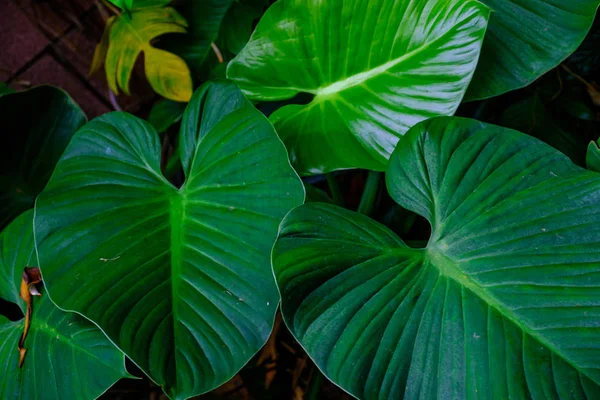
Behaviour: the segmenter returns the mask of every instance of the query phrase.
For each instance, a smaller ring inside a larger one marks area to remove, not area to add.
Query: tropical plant
[[[92,61],[92,72],[105,65],[108,86],[115,93],[127,93],[135,62],[143,52],[147,80],[160,96],[145,119],[117,110],[89,121],[65,91],[47,86],[14,93],[9,86],[0,85],[0,106],[5,131],[0,148],[0,333],[0,398],[92,399],[104,394],[116,380],[143,374],[173,400],[208,393],[228,382],[245,380],[245,395],[257,398],[343,398],[345,392],[359,399],[600,399],[600,147],[600,62],[595,14],[600,0],[504,1],[496,0],[237,0],[110,0],[112,13]],[[279,348],[286,347],[295,359],[284,361]]]
[[[104,64],[107,80],[112,91],[118,94],[120,89],[126,94],[130,93],[129,82],[136,60],[143,52],[146,77],[154,91],[166,98],[177,101],[189,101],[193,91],[190,72],[184,60],[174,54],[154,47],[151,42],[155,37],[169,33],[186,33],[187,22],[173,7],[163,7],[171,0],[137,1],[128,0],[116,2],[125,12],[120,15],[109,18],[101,41],[97,46],[92,63],[90,74],[95,74]]]

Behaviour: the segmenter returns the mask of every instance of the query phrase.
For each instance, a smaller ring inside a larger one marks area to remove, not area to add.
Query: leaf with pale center
[[[195,93],[183,116],[180,134],[180,154],[187,181],[177,189],[163,177],[160,170],[160,138],[150,123],[124,113],[110,113],[94,120],[78,131],[60,161],[48,185],[36,202],[35,234],[41,270],[52,299],[63,309],[78,311],[99,325],[118,346],[172,398],[185,398],[209,391],[230,379],[265,343],[271,330],[278,300],[269,258],[280,221],[289,210],[303,202],[304,193],[301,181],[291,167],[285,149],[268,120],[248,102],[232,82],[205,84]]]
[[[600,175],[575,166],[566,156],[534,138],[512,130],[465,119],[445,117],[422,122],[408,132],[391,157],[386,176],[389,193],[398,204],[427,218],[433,231],[425,249],[410,248],[390,229],[360,214],[325,204],[309,203],[294,210],[285,218],[273,254],[274,269],[282,299],[282,313],[288,326],[322,371],[340,386],[360,399],[500,399],[517,398],[548,399],[597,399],[600,392]]]
[[[266,11],[247,45],[228,66],[227,76],[238,83],[246,95],[255,100],[266,101],[289,99],[299,93],[313,93],[314,99],[307,105],[285,105],[272,114],[271,119],[290,153],[290,157],[295,168],[304,175],[356,167],[384,171],[388,159],[400,137],[417,122],[435,116],[453,114],[463,97],[477,63],[489,12],[488,8],[476,0],[429,0],[417,2],[406,0],[382,0],[375,8],[371,2],[362,0],[330,1],[279,0]]]
[[[95,399],[121,378],[129,376],[125,369],[124,355],[115,347],[97,327],[79,315],[62,311],[51,302],[46,293],[42,289],[41,296],[33,296],[31,323],[24,344],[26,351],[23,366],[19,368],[18,342],[24,330],[24,318],[13,322],[0,314],[0,396],[3,400],[30,399],[48,400],[59,399],[72,399],[76,400]],[[29,210],[16,219],[0,234],[0,298],[15,304],[23,313],[27,312],[25,303],[19,296],[19,288],[24,268],[37,265],[32,228],[33,211]]]

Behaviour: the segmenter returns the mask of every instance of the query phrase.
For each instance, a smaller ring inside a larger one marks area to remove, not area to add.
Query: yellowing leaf
[[[108,51],[109,43],[110,30],[114,21],[115,17],[113,16],[108,19],[101,40],[96,47],[94,53],[92,61],[88,75],[91,76],[98,72],[103,66]]]
[[[118,93],[120,88],[124,93],[129,94],[129,80],[136,60],[143,51],[145,58],[145,70],[149,83],[156,92],[166,98],[177,101],[188,101],[192,93],[192,81],[189,69],[183,60],[176,55],[154,48],[150,42],[155,38],[166,33],[186,33],[187,22],[171,7],[164,8],[147,8],[131,12],[131,18],[121,15],[113,22],[110,30],[108,50],[106,60],[106,72],[109,85],[114,92]]]

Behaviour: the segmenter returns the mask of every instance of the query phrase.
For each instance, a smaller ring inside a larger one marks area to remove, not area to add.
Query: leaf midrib
[[[304,90],[307,92],[315,95],[314,103],[319,98],[325,98],[336,94],[355,86],[358,86],[373,78],[388,72],[392,68],[401,63],[410,59],[428,49],[439,41],[455,31],[458,25],[462,24],[465,20],[461,19],[449,29],[436,38],[424,44],[409,52],[376,67],[358,73],[337,81],[326,86],[322,86],[314,90]],[[286,88],[290,90],[295,88]]]
[[[173,321],[173,343],[171,343],[172,348],[175,349],[176,333],[176,326],[175,322],[177,319],[176,311],[178,307],[179,280],[178,278],[181,274],[182,265],[183,229],[185,214],[185,209],[187,198],[184,190],[179,190],[172,186],[173,190],[170,201],[170,217],[171,235],[170,239],[171,255],[171,309]],[[173,371],[175,379],[173,387],[177,387],[177,378],[178,374]],[[177,364],[176,357],[174,354],[175,360],[175,367]]]
[[[550,342],[542,336],[536,331],[531,329],[527,326],[522,324],[520,320],[514,315],[510,309],[503,305],[503,303],[490,294],[459,268],[458,262],[445,255],[445,254],[434,247],[436,246],[430,244],[427,248],[427,253],[426,260],[444,276],[455,281],[459,285],[466,288],[472,292],[489,306],[493,308],[524,332],[542,344],[552,352],[560,357],[565,362],[577,371],[585,376],[593,382],[597,382],[587,372],[576,365]]]
[[[140,44],[139,45],[140,50],[145,51],[151,48],[153,48],[152,47],[149,42],[145,41],[141,36],[139,33],[133,26],[132,19],[133,21],[133,16],[129,19],[125,19],[124,24],[132,33],[132,36],[137,39],[137,40]]]

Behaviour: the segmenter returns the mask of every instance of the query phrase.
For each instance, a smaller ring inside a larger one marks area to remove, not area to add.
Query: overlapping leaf
[[[119,379],[128,376],[125,367],[123,354],[115,348],[99,329],[79,315],[62,311],[53,304],[42,290],[42,297],[34,296],[31,324],[23,346],[27,349],[22,368],[19,368],[19,353],[17,346],[24,329],[24,320],[11,321],[0,314],[0,398],[5,400],[20,399],[75,399],[79,400],[95,399]],[[0,236],[0,297],[19,306],[25,313],[25,303],[19,296],[19,288],[24,268],[37,265],[36,260],[32,228],[33,211],[28,211],[11,223]]]
[[[360,399],[496,399],[519,398],[546,399],[597,399],[600,391],[600,175],[575,167],[567,157],[545,144],[522,133],[470,120],[454,118],[438,118],[418,124],[401,140],[390,161],[386,175],[389,193],[400,205],[429,219],[433,232],[425,249],[408,248],[391,230],[362,215],[330,205],[311,203],[295,209],[285,218],[273,254],[273,264],[282,299],[283,316],[289,328],[328,377]]]
[[[600,149],[598,146],[597,142],[592,141],[588,145],[586,156],[586,164],[587,168],[591,170],[596,172],[600,172]]]
[[[91,122],[79,131],[61,159],[47,187],[37,200],[35,224],[36,240],[41,269],[52,299],[63,308],[80,312],[98,324],[122,350],[173,398],[185,398],[208,391],[230,379],[265,342],[269,335],[278,301],[269,258],[280,220],[292,208],[302,203],[304,194],[301,182],[289,163],[285,149],[268,120],[249,103],[230,81],[204,85],[193,97],[182,119],[180,150],[186,181],[180,190],[171,185],[160,173],[160,140],[150,124],[125,113],[110,113]]]
[[[168,37],[161,41],[160,47],[173,52],[183,58],[187,62],[195,77],[202,72],[207,55],[211,49],[211,45],[217,38],[223,19],[234,2],[234,0],[206,0],[202,1],[192,0],[183,0],[176,4],[178,10],[189,23],[189,29],[188,34],[183,37],[179,35]]]
[[[500,118],[500,125],[523,132],[533,136],[549,144],[569,156],[573,162],[579,165],[585,165],[585,154],[586,144],[583,135],[571,128],[570,132],[562,127],[569,127],[570,121],[563,121],[560,115],[553,114],[552,109],[546,107],[543,102],[541,97],[535,93],[509,106],[502,114]],[[569,104],[574,104],[574,101],[568,99]]]
[[[33,207],[35,198],[45,186],[59,158],[77,129],[86,122],[85,114],[73,100],[63,91],[57,88],[46,86],[42,86],[18,93],[6,93],[0,96],[0,110],[2,110],[2,134],[0,140],[0,230],[24,211]]]
[[[543,74],[556,66],[574,52],[581,43],[592,25],[595,14],[600,4],[598,0],[481,0],[493,10],[484,42],[481,57],[466,97],[470,100],[492,97],[508,91],[526,86]]]
[[[362,0],[338,1],[280,0],[270,7],[260,21],[248,44],[228,66],[227,76],[236,81],[249,98],[264,101],[287,99],[299,93],[310,93],[316,97],[307,105],[286,105],[270,116],[289,151],[292,162],[301,175],[354,167],[383,170],[400,136],[417,122],[435,116],[453,114],[464,94],[476,65],[487,22],[488,8],[477,1],[463,0],[430,0],[418,2],[407,0],[383,0],[374,8],[372,2]]]
[[[185,33],[187,23],[173,7],[152,7],[131,11],[130,16],[122,15],[108,21],[106,28],[109,32],[108,45],[105,37],[99,46],[107,47],[105,67],[107,79],[111,89],[117,94],[120,89],[129,95],[129,80],[137,58],[144,52],[144,65],[147,78],[154,91],[169,99],[177,101],[188,101],[192,93],[192,83],[190,71],[184,60],[172,53],[153,47],[151,41],[161,35],[168,33]],[[97,60],[103,55],[101,47],[93,65],[97,68]]]

